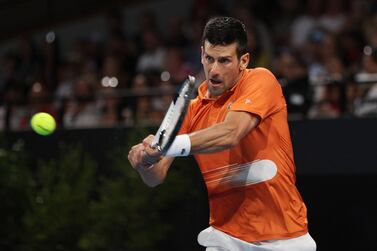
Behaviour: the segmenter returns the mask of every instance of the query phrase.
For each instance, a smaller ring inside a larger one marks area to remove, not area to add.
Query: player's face
[[[236,42],[225,46],[221,45],[213,45],[207,41],[205,41],[202,47],[202,52],[201,59],[208,84],[209,97],[216,97],[222,95],[226,91],[232,88],[241,77],[241,73],[246,67],[249,61],[249,54],[247,53],[243,55],[238,59],[236,51],[237,46]]]

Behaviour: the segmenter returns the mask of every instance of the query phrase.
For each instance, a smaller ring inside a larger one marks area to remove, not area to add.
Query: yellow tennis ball
[[[56,123],[54,117],[47,113],[41,112],[34,114],[31,120],[31,126],[33,130],[37,133],[41,135],[46,136],[52,133],[53,133],[56,128]]]

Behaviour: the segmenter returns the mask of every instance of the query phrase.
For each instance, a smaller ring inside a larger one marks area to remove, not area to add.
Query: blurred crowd
[[[174,16],[174,12],[167,10],[168,22],[162,30],[153,9],[140,12],[135,32],[130,33],[121,11],[113,12],[106,16],[108,30],[105,37],[99,38],[83,31],[68,50],[62,51],[59,46],[59,34],[52,31],[47,33],[44,41],[36,41],[30,36],[21,36],[16,49],[7,51],[0,56],[0,130],[28,130],[30,117],[37,112],[48,112],[56,118],[59,127],[74,128],[158,125],[181,83],[188,74],[196,76],[198,83],[204,79],[200,61],[201,34],[203,26],[210,16],[229,15],[242,19],[248,30],[251,58],[250,67],[267,67],[277,76],[287,99],[289,119],[337,118],[343,116],[377,116],[377,67],[377,1],[365,0],[315,0],[235,1],[195,0],[186,17]]]

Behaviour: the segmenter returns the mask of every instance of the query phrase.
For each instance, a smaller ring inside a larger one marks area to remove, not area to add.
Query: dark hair
[[[235,18],[229,17],[214,17],[209,20],[206,24],[203,32],[202,41],[203,46],[206,40],[213,45],[228,45],[236,42],[238,43],[236,52],[239,59],[243,54],[247,53],[247,34],[245,26],[241,21]]]

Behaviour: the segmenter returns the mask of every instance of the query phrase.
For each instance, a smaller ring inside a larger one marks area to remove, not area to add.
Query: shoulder
[[[248,77],[253,77],[264,78],[264,77],[276,79],[276,78],[273,73],[269,70],[265,68],[261,67],[259,67],[257,68],[249,69],[248,72]]]
[[[249,86],[253,86],[257,88],[273,88],[280,87],[280,85],[274,74],[269,70],[265,68],[259,67],[258,68],[248,69],[246,73],[246,75],[244,79],[243,84]]]

